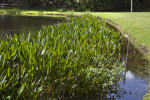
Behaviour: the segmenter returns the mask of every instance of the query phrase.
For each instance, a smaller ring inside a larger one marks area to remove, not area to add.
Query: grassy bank
[[[130,36],[130,40],[134,45],[135,43],[136,47],[140,48],[140,49],[143,53],[147,54],[150,54],[150,53],[147,51],[150,51],[150,12],[136,12],[134,13],[92,13],[93,15],[105,18],[110,19],[114,22],[118,24],[117,27],[121,29],[124,32],[129,34]],[[149,59],[150,57],[150,55],[149,55]]]
[[[149,60],[150,58],[150,12],[132,12],[134,13],[126,12],[88,12],[95,16],[100,17],[105,19],[109,19],[106,21],[116,26],[121,32],[129,35],[129,38],[132,44],[134,44]],[[80,15],[83,13],[81,12],[74,12],[75,15]]]
[[[71,11],[64,12],[63,10],[52,11],[40,10],[23,10],[15,8],[11,9],[0,9],[0,13],[3,14],[14,14],[18,15],[33,16],[69,16],[73,14],[73,12]]]
[[[143,100],[150,100],[150,91],[144,96]]]
[[[140,49],[140,51],[144,53],[144,54],[149,56],[146,56],[150,59],[150,25],[150,12],[132,12],[134,13],[126,12],[116,12],[112,13],[108,12],[88,12],[94,15],[95,16],[101,17],[107,19],[109,19],[118,24],[113,24],[124,33],[127,33],[129,35],[130,39],[130,40],[136,47]],[[53,11],[34,10],[28,10],[10,9],[0,9],[0,12],[6,14],[11,12],[11,13],[15,12],[14,13],[23,15],[34,16],[48,16],[55,15],[64,16],[81,15],[87,12],[80,12],[66,11],[61,10]],[[113,22],[108,21],[111,23]]]

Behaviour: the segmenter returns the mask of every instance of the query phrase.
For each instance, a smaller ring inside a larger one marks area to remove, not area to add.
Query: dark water
[[[126,70],[122,73],[123,78],[119,83],[121,90],[121,92],[116,92],[118,93],[114,94],[113,95],[116,100],[142,100],[144,95],[147,93],[150,88],[150,62],[146,59],[145,59],[143,54],[133,45],[127,40],[128,36],[125,40],[124,38],[124,46],[122,52],[123,57],[121,57],[125,60],[127,58]],[[108,23],[106,23],[110,28],[115,30],[116,32],[120,32],[116,27],[111,25]],[[119,93],[119,97],[118,95]]]
[[[123,80],[119,82],[121,88],[122,88],[127,92],[120,98],[115,99],[118,100],[142,100],[144,95],[145,95],[150,87],[150,75],[149,77],[150,71],[149,73],[150,68],[150,64],[148,60],[143,58],[143,54],[138,51],[132,44],[129,44],[128,59],[127,64],[126,71],[122,73],[124,77],[124,79]],[[124,43],[126,47],[127,44],[127,41]],[[125,48],[124,53],[128,52],[127,51]]]
[[[103,97],[95,95],[100,91],[96,91],[97,93],[94,93],[89,96],[76,96],[72,99],[70,100],[142,100],[144,95],[147,93],[150,88],[150,75],[149,77],[150,71],[150,64],[148,60],[147,59],[143,59],[143,54],[138,51],[132,44],[129,44],[128,52],[128,56],[126,69],[123,73],[122,71],[121,77],[123,77],[121,81],[119,81],[119,83],[120,87],[115,90],[114,93],[108,95],[103,95],[104,97],[105,99],[103,99]],[[124,43],[124,47],[122,52],[123,54],[122,58],[125,58],[127,53],[127,48],[126,48],[128,43],[126,40]],[[106,99],[105,97],[105,96],[107,97]]]
[[[24,33],[26,34],[30,32],[33,33],[41,29],[42,25],[46,25],[53,24],[60,22],[64,20],[64,18],[54,17],[43,17],[27,16],[17,16],[13,15],[15,16],[7,15],[0,15],[0,34],[1,36],[5,34],[11,34],[15,33],[17,34]]]
[[[133,72],[129,70],[129,71],[126,72],[126,79],[124,84],[123,81],[119,83],[121,88],[122,88],[127,92],[120,98],[115,99],[117,100],[142,100],[144,95],[145,95],[150,87],[150,82],[148,80],[150,79],[147,77],[143,78],[139,75],[135,73],[133,73]]]
[[[96,91],[96,94],[95,92],[90,94],[90,97],[89,95],[79,96],[74,96],[72,100],[142,100],[144,95],[147,93],[150,88],[150,62],[146,59],[144,59],[144,55],[130,43],[126,40],[128,39],[124,39],[124,46],[122,52],[122,58],[125,59],[126,59],[126,54],[127,56],[127,64],[126,69],[123,73],[122,71],[121,77],[123,77],[121,81],[119,81],[119,86],[112,94],[108,94],[101,96],[98,92],[100,91]],[[127,54],[127,50],[128,52],[128,54]],[[127,49],[128,46],[128,50]]]

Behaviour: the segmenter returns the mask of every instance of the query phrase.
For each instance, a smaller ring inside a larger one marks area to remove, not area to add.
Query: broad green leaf
[[[5,62],[5,54],[3,52],[1,59],[2,66],[4,66]]]
[[[38,92],[42,91],[43,90],[43,86],[41,86],[38,88]]]
[[[8,66],[7,71],[7,76],[10,77],[10,68]]]
[[[71,79],[72,70],[70,70],[68,74],[68,78]]]
[[[22,92],[23,92],[26,86],[26,82],[24,82],[20,88],[19,88],[17,92],[19,96]]]
[[[1,87],[4,82],[5,82],[6,76],[2,77],[0,77],[1,78],[3,78],[1,80],[3,81],[0,81],[0,85]]]
[[[42,50],[41,55],[43,55],[45,53],[46,49],[46,47]]]

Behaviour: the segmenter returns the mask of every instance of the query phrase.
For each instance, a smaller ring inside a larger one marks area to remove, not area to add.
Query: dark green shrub
[[[104,22],[97,18],[90,15],[85,15],[78,18],[74,18],[70,21],[68,21],[58,24],[49,26],[45,26],[38,34],[30,34],[26,37],[23,35],[18,36],[14,34],[13,36],[9,36],[4,40],[0,39],[0,99],[31,99],[36,98],[40,99],[44,97],[53,98],[64,98],[69,95],[73,94],[83,94],[88,93],[91,91],[101,90],[101,94],[105,90],[111,91],[111,89],[117,86],[118,78],[123,68],[119,62],[120,53],[122,42],[122,38],[120,33],[115,32],[108,27]]]

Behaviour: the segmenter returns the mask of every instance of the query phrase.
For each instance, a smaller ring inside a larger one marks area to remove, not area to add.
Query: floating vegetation
[[[85,15],[76,18],[72,18],[72,20],[57,24],[43,27],[39,33],[35,34],[29,34],[27,37],[22,34],[19,37],[15,34],[4,39],[0,39],[0,99],[41,99],[45,98],[54,99],[52,98],[63,99],[69,97],[73,95],[83,94],[87,94],[93,91],[100,90],[101,94],[106,93],[111,93],[118,85],[117,81],[119,80],[120,73],[122,72],[123,68],[120,62],[120,54],[122,43],[122,37],[119,33],[112,30],[101,20],[91,15]]]

